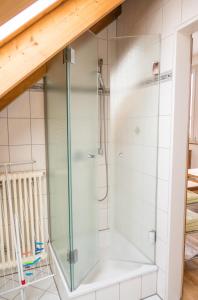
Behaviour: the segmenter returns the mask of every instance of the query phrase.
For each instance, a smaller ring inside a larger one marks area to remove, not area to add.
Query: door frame
[[[194,32],[198,30],[198,18],[197,18],[185,23],[176,30],[175,37],[175,48],[173,74],[173,102],[171,151],[170,164],[171,168],[170,173],[170,187],[169,196],[171,200],[169,206],[169,245],[168,262],[166,298],[169,300],[180,300],[182,295],[184,268],[184,245],[185,223],[186,195],[187,164],[188,150],[188,135],[189,119],[190,97],[191,58],[191,53],[192,41],[191,37]]]

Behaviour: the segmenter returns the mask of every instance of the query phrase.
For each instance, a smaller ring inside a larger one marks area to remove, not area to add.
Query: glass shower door
[[[51,61],[48,67],[48,73],[46,79],[45,89],[46,93],[45,109],[46,117],[47,156],[48,162],[48,170],[47,174],[48,182],[49,206],[50,232],[50,237],[52,246],[60,266],[64,274],[70,290],[72,286],[72,272],[70,263],[68,259],[68,254],[71,250],[71,235],[70,203],[68,195],[68,169],[67,124],[67,107],[66,96],[67,92],[66,87],[66,70],[65,65],[63,62],[63,53],[60,53]]]
[[[112,240],[112,256],[117,259],[145,263],[154,263],[155,259],[156,212],[156,198],[157,188],[158,134],[159,100],[159,84],[160,36],[138,36],[136,37],[122,37],[112,39],[110,43],[111,83],[110,87],[111,97],[111,153],[112,163],[110,169],[112,175],[111,190],[112,198],[111,203],[112,223],[111,227],[113,231]]]
[[[97,41],[93,33],[87,32],[71,45],[68,56],[71,61],[67,63],[68,85],[68,138],[69,160],[70,195],[72,206],[72,226],[73,230],[72,243],[73,251],[76,261],[72,264],[73,276],[73,282],[72,287],[75,289],[98,261],[98,233],[97,210],[96,183],[96,161],[98,141],[98,103],[97,72]]]

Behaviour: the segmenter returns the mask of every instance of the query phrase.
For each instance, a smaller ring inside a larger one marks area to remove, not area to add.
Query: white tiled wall
[[[96,291],[95,293],[87,295],[87,296],[77,298],[77,300],[137,300],[144,299],[148,298],[148,297],[156,294],[156,272],[153,273],[125,281]]]
[[[46,170],[45,155],[45,145],[44,122],[44,107],[43,90],[27,90],[0,113],[0,162],[7,162],[36,161],[36,164],[20,165],[11,167],[11,171],[28,170]]]
[[[148,34],[161,33],[161,72],[173,70],[175,45],[175,36],[176,28],[183,23],[190,20],[196,16],[198,18],[198,1],[194,0],[133,0],[135,1],[126,0],[123,6],[123,12],[118,21],[117,24],[118,35]],[[158,195],[157,200],[158,204],[157,239],[157,263],[159,267],[158,284],[157,290],[162,299],[166,299],[167,265],[167,260],[169,249],[169,239],[168,232],[170,208],[169,190],[171,185],[169,173],[170,173],[171,141],[172,127],[171,129],[172,117],[172,108],[174,105],[172,81],[161,84],[160,91],[160,115],[159,138],[158,187]]]
[[[111,89],[111,121],[112,151],[114,158],[114,195],[112,201],[114,204],[114,217],[113,215],[114,226],[119,232],[148,258],[154,260],[154,247],[149,240],[149,231],[155,230],[155,204],[157,149],[158,139],[157,135],[158,115],[158,104],[159,86],[147,85],[142,85],[136,89],[133,87],[143,80],[143,76],[152,76],[152,62],[151,57],[145,58],[145,52],[141,50],[144,46],[148,52],[152,54],[153,60],[159,58],[159,46],[156,48],[156,39],[151,37],[146,41],[140,38],[118,39],[116,60],[111,59],[112,64]],[[160,172],[165,173],[164,165]],[[161,141],[167,144],[167,138]],[[161,126],[164,126],[164,122],[161,122]],[[146,211],[143,217],[139,217]]]
[[[124,282],[120,284],[120,295],[121,299],[130,300],[131,300],[131,295],[133,295],[134,300],[136,300],[140,299],[141,295],[141,278],[137,278],[135,279],[134,279]]]
[[[9,167],[11,172],[22,171],[46,170],[45,142],[44,125],[44,100],[43,91],[30,89],[25,92],[17,98],[8,106],[4,110],[0,112],[0,162],[22,162],[35,161],[35,163],[17,165]],[[44,180],[43,195],[45,202],[45,206],[44,219],[46,239],[48,241],[48,221],[46,201],[47,197],[46,187],[46,183]]]
[[[110,77],[109,74],[109,59],[108,55],[109,41],[110,38],[116,35],[116,22],[114,22],[106,28],[100,32],[97,36],[98,42],[98,58],[101,59],[102,57],[104,63],[103,68],[103,77],[105,85],[105,86],[108,90],[109,86]],[[104,157],[98,157],[98,184],[97,182],[98,188],[97,186],[98,192],[98,199],[102,198],[105,194],[106,190],[106,177],[105,166]],[[99,202],[98,207],[99,205],[99,230],[101,231],[110,229],[109,228],[109,194],[106,200],[102,202]],[[109,105],[109,98],[107,95],[105,98],[108,110],[108,112],[110,108]],[[109,113],[107,116],[107,123],[108,121],[109,117]]]

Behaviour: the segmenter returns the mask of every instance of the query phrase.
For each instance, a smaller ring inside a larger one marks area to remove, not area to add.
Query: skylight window
[[[18,14],[2,25],[0,27],[0,43],[7,38],[17,32],[28,23],[48,8],[54,4],[58,2],[60,2],[60,0],[38,0],[31,5]]]

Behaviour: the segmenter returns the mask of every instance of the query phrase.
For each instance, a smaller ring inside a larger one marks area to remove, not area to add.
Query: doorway
[[[187,167],[186,197],[185,222],[185,234],[184,267],[183,300],[196,300],[198,297],[198,31],[192,35],[191,65],[190,96],[189,122],[188,144]]]

